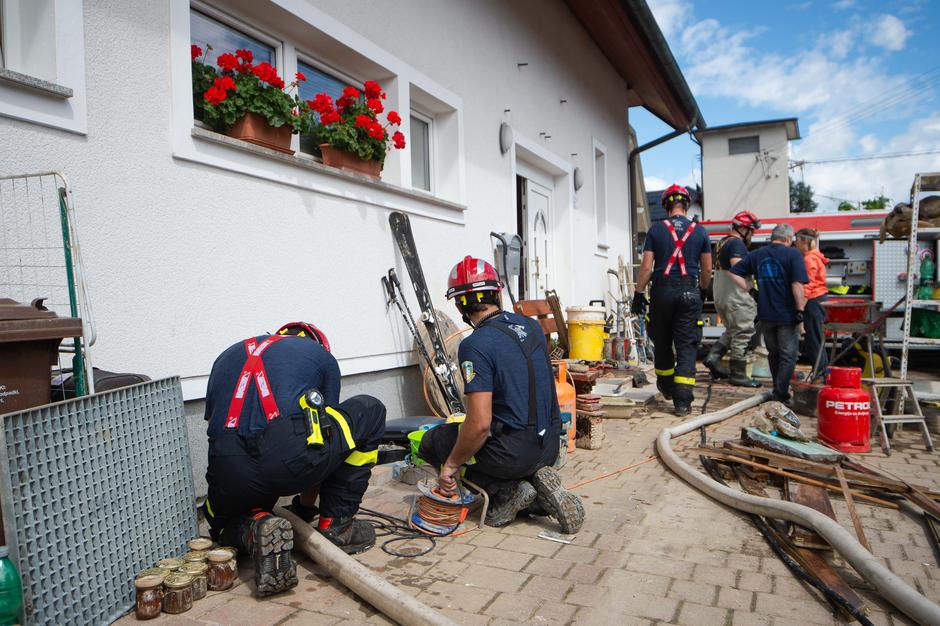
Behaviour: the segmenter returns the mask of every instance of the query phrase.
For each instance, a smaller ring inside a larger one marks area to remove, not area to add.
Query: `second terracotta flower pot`
[[[292,134],[290,126],[272,127],[262,115],[252,112],[248,112],[244,116],[234,123],[227,133],[228,136],[292,155],[294,151],[290,148]]]
[[[321,153],[324,164],[333,167],[362,174],[367,176],[376,180],[380,180],[380,175],[383,165],[383,161],[371,160],[363,160],[353,153],[334,148],[328,144],[320,144]]]

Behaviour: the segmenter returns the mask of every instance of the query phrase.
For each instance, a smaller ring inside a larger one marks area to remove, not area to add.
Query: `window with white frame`
[[[758,134],[753,136],[749,136],[733,138],[729,138],[728,142],[729,150],[729,155],[756,153],[760,152],[760,144]]]
[[[598,249],[603,251],[608,248],[608,226],[607,193],[606,150],[600,143],[595,141],[594,146],[594,201],[596,232],[596,241]]]
[[[412,188],[433,192],[433,118],[412,110],[410,117],[410,145]]]
[[[56,56],[56,45],[55,0],[0,0],[0,67],[51,82],[57,82]]]

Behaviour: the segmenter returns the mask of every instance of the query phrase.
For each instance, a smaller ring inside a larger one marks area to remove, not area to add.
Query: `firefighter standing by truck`
[[[632,309],[633,314],[642,315],[647,303],[644,293],[646,286],[652,282],[650,309],[651,326],[650,330],[654,344],[654,364],[658,388],[665,398],[674,402],[674,414],[681,416],[690,414],[695,381],[696,355],[700,337],[698,325],[702,309],[701,290],[707,288],[711,279],[711,249],[706,230],[687,217],[690,200],[687,190],[679,185],[672,185],[662,193],[661,202],[667,213],[667,219],[653,224],[647,234]]]
[[[715,252],[716,260],[716,271],[713,288],[716,309],[726,329],[722,335],[712,346],[703,363],[711,371],[713,378],[729,378],[732,385],[755,388],[760,387],[760,383],[750,378],[746,371],[746,356],[749,343],[754,335],[757,310],[756,300],[751,293],[741,291],[730,276],[729,269],[747,255],[753,233],[762,225],[753,213],[745,210],[737,213],[732,220],[730,233],[719,242]],[[730,372],[721,365],[722,356],[730,350]]]

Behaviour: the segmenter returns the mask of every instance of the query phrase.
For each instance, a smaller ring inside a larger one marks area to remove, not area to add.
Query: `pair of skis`
[[[448,355],[417,252],[408,215],[397,211],[390,214],[389,223],[414,289],[420,311],[420,321],[424,326],[431,345],[430,351],[419,333],[419,328],[411,312],[394,268],[390,269],[381,279],[387,295],[387,306],[396,305],[413,336],[420,355],[432,371],[451,413],[463,413],[465,409],[456,383],[455,374],[457,368]]]

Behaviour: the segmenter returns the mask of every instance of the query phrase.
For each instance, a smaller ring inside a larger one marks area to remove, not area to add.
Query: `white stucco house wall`
[[[703,170],[704,215],[707,220],[727,220],[740,210],[748,210],[760,217],[777,217],[789,214],[789,180],[788,176],[789,142],[800,139],[797,118],[781,119],[707,127],[694,133],[701,146]]]
[[[3,12],[4,67],[0,75],[0,176],[59,169],[69,176],[77,209],[88,290],[96,315],[95,365],[108,369],[182,378],[194,445],[202,438],[201,403],[213,358],[231,343],[296,319],[310,320],[326,331],[344,375],[344,396],[365,391],[385,400],[391,416],[426,413],[409,334],[396,311],[387,311],[380,277],[391,267],[406,276],[389,230],[388,215],[393,209],[409,213],[429,286],[438,308],[452,310],[443,297],[449,268],[466,254],[493,259],[490,231],[520,232],[532,242],[517,205],[521,188],[544,212],[538,285],[557,290],[564,306],[583,304],[606,293],[606,273],[631,246],[628,110],[644,105],[675,128],[693,128],[700,115],[645,2],[633,0],[410,1],[354,0],[0,0],[29,10]],[[283,155],[211,132],[193,120],[190,45],[212,35],[222,41],[249,41],[267,51],[283,77],[300,69],[351,85],[377,79],[388,93],[387,107],[401,112],[408,148],[387,158],[380,183],[325,167],[294,139],[295,156]],[[500,127],[511,128],[511,140],[500,150]],[[42,44],[45,54],[31,57],[30,46]],[[426,133],[427,142],[415,141],[415,130]]]

